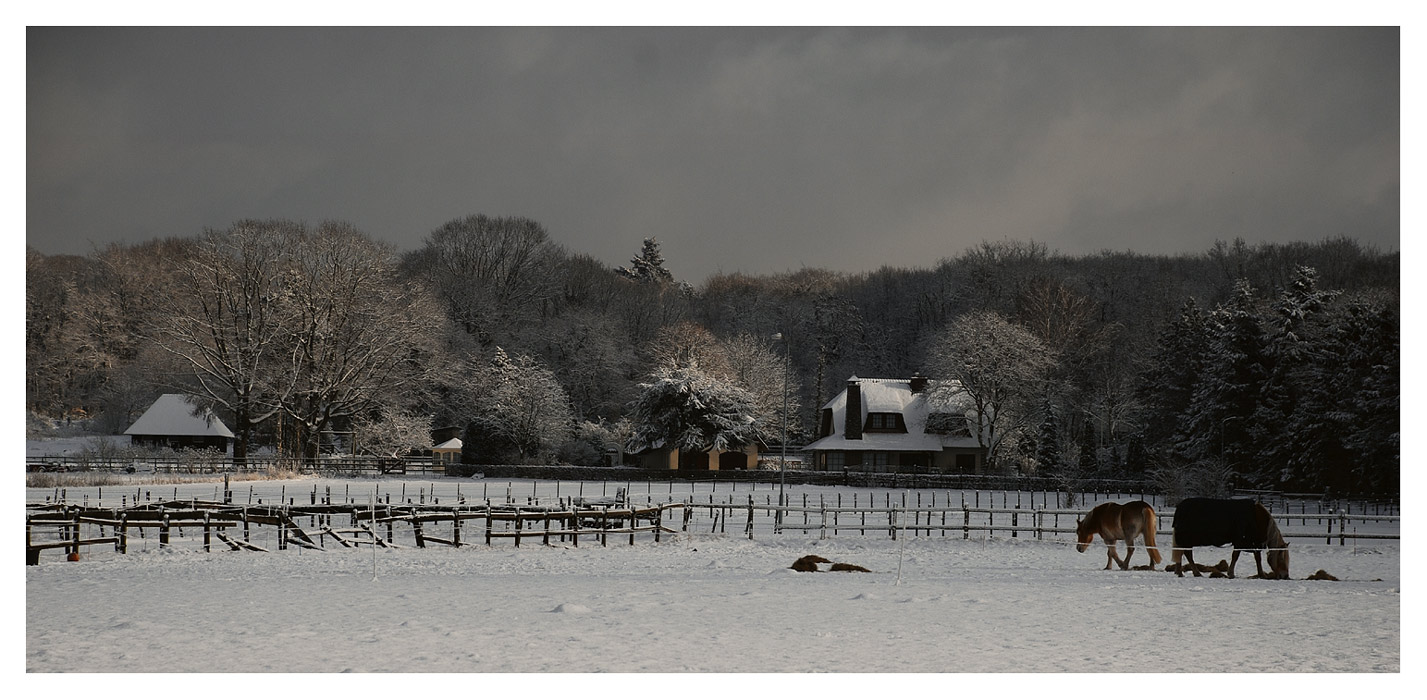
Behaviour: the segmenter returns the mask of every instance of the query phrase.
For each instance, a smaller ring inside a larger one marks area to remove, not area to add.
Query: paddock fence
[[[274,499],[255,498],[251,485],[246,504],[240,504],[227,483],[210,498],[186,498],[154,499],[154,489],[125,490],[118,495],[119,507],[101,507],[103,492],[79,494],[75,503],[64,488],[27,507],[26,538],[27,564],[38,564],[40,552],[55,548],[74,558],[85,548],[110,547],[124,554],[134,548],[189,546],[211,551],[215,543],[235,551],[267,551],[297,548],[495,545],[500,542],[580,545],[581,541],[608,546],[611,539],[635,545],[641,536],[658,544],[664,535],[680,533],[746,537],[795,535],[823,538],[843,536],[1021,538],[1073,543],[1076,521],[1087,509],[1061,507],[1057,494],[990,492],[838,492],[774,503],[774,491],[707,493],[702,500],[689,495],[631,494],[630,485],[585,496],[583,482],[576,493],[548,497],[522,496],[511,481],[492,495],[489,482],[476,493],[457,489],[438,495],[435,483],[384,495],[353,496],[350,488],[335,493],[331,487],[289,494],[284,484]],[[1362,540],[1400,540],[1400,515],[1369,513],[1370,507],[1324,508],[1322,502],[1285,500],[1273,513],[1289,542],[1348,545]],[[1157,509],[1160,532],[1172,530],[1174,509]]]

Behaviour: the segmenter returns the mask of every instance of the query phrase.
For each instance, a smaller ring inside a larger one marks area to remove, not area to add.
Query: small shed
[[[741,448],[728,450],[684,451],[663,447],[652,448],[633,454],[639,466],[644,469],[695,470],[699,471],[744,470],[756,467],[759,457],[759,446],[755,442]]]
[[[138,446],[201,449],[209,449],[226,452],[234,434],[211,410],[197,406],[181,394],[164,394],[157,399],[124,434],[131,436],[131,444]]]
[[[462,441],[458,438],[452,438],[439,444],[432,448],[434,461],[438,464],[451,464],[459,462],[463,445]]]

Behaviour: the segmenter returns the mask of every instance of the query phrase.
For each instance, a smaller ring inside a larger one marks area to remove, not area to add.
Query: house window
[[[844,468],[845,464],[844,453],[839,451],[829,452],[824,455],[825,463],[825,468],[829,470],[840,470]]]
[[[869,413],[864,430],[874,432],[905,432],[905,427],[901,420],[901,415],[897,413]]]
[[[874,452],[870,454],[870,466],[872,466],[874,471],[887,471],[888,467],[891,463],[891,453],[887,452]]]

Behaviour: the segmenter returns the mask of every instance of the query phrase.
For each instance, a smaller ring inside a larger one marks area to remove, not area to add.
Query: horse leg
[[[1264,572],[1261,561],[1261,550],[1253,550],[1253,553],[1259,578],[1264,578]]]
[[[1129,562],[1133,555],[1134,549],[1134,539],[1127,539],[1127,552],[1121,566],[1121,570],[1128,570],[1129,566]]]
[[[1172,562],[1171,566],[1173,570],[1179,577],[1183,577],[1183,568],[1181,564],[1181,558],[1186,552],[1186,550],[1178,548],[1172,548],[1171,554]]]
[[[1202,575],[1194,561],[1192,555],[1192,549],[1184,549],[1184,555],[1189,565],[1189,567],[1195,577],[1201,577]],[[1179,574],[1181,576],[1183,575],[1181,570]]]
[[[1107,552],[1107,563],[1103,570],[1111,570],[1112,566],[1112,562],[1117,562],[1118,558],[1116,548],[1114,541],[1106,540]]]
[[[1235,548],[1232,552],[1229,569],[1227,573],[1229,579],[1234,579],[1234,573],[1237,561],[1240,555],[1240,549]]]

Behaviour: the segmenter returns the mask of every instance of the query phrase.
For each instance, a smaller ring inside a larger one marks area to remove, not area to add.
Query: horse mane
[[[1269,549],[1266,554],[1270,568],[1274,577],[1288,578],[1290,560],[1286,541],[1272,515],[1260,504],[1259,509],[1267,521],[1265,535],[1266,544]]]
[[[1277,548],[1284,548],[1287,546],[1286,541],[1281,532],[1274,519],[1269,517],[1266,535],[1267,542],[1270,547]]]

